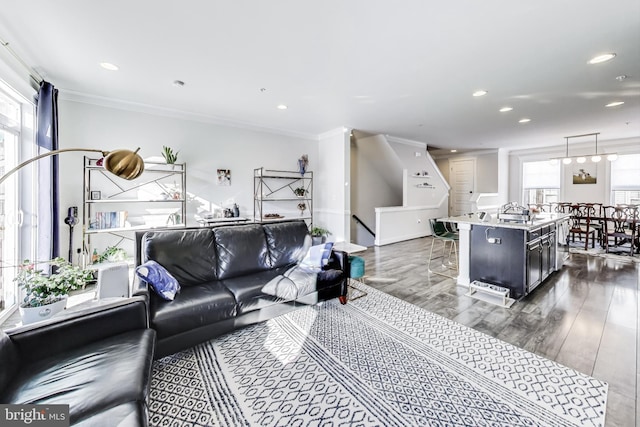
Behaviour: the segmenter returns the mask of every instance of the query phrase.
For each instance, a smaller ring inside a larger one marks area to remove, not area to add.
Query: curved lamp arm
[[[136,178],[141,175],[144,170],[144,161],[138,154],[139,148],[134,151],[123,149],[115,150],[111,152],[97,149],[83,148],[66,148],[47,152],[27,160],[21,163],[0,178],[0,185],[11,175],[25,166],[40,159],[66,152],[96,152],[101,153],[104,158],[104,166],[106,170],[123,179],[131,180]]]

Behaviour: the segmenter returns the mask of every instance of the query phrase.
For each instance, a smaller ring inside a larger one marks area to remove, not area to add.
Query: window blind
[[[617,160],[611,162],[611,190],[635,190],[640,189],[640,154],[631,154],[629,155],[619,155]]]
[[[560,188],[560,163],[553,165],[548,161],[538,161],[534,162],[523,162],[523,189],[548,188]]]

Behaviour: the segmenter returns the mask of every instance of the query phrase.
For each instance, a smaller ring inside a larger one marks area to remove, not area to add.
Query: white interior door
[[[452,160],[450,163],[450,184],[451,188],[450,207],[450,215],[457,216],[471,212],[471,198],[475,190],[475,159],[463,159],[459,160]]]

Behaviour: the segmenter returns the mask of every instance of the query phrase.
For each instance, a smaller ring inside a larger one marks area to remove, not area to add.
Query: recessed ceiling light
[[[100,65],[103,68],[110,71],[115,71],[119,70],[119,67],[117,65],[107,62],[101,62]]]
[[[513,110],[513,107],[504,107],[500,109],[499,112],[508,112]]]
[[[620,75],[615,77],[615,79],[618,81],[624,81],[629,76],[625,75]]]
[[[486,95],[488,92],[485,90],[480,90],[476,91],[472,94],[474,97],[478,97]]]
[[[174,80],[173,83],[174,86],[179,87],[183,87],[185,84],[185,82],[180,80]]]
[[[519,120],[519,123],[527,123],[531,121],[531,119],[527,118],[523,118]]]
[[[605,62],[610,60],[614,58],[616,55],[615,53],[606,53],[608,54],[604,54],[596,56],[592,58],[588,61],[588,64],[596,64]]]
[[[615,101],[617,102],[612,102],[604,106],[607,107],[614,107],[619,106],[625,103],[622,101]]]
[[[450,152],[455,153],[457,152],[457,149],[454,149],[450,150]]]
[[[276,107],[281,110],[286,110],[288,108],[287,105],[281,104]]]

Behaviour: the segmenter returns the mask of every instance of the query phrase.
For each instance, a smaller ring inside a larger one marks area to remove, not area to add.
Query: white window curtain
[[[620,155],[616,161],[611,162],[611,190],[636,190],[640,189],[640,154],[631,154],[629,155]]]
[[[523,189],[534,189],[543,188],[547,189],[556,188],[556,189],[560,188],[560,163],[554,165],[547,161],[538,161],[534,162],[523,162]]]

